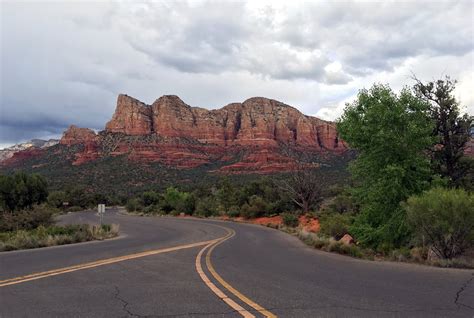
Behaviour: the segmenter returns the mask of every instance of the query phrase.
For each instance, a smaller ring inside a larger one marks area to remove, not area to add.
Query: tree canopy
[[[338,123],[338,130],[341,136],[350,146],[358,151],[358,157],[351,165],[350,169],[355,182],[354,195],[361,207],[361,212],[357,217],[351,230],[360,242],[373,247],[388,247],[399,246],[404,243],[408,236],[408,228],[405,223],[405,215],[400,203],[412,195],[420,192],[428,187],[431,174],[429,160],[425,152],[433,143],[431,132],[434,126],[429,114],[429,104],[413,95],[408,89],[404,89],[397,95],[386,85],[375,85],[369,90],[361,90],[356,101],[348,105]]]

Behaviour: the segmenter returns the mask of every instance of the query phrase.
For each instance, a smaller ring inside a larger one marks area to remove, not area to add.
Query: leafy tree
[[[464,148],[470,137],[470,128],[474,119],[466,114],[460,115],[459,103],[456,99],[453,93],[455,89],[456,82],[447,77],[443,80],[438,80],[434,82],[423,83],[419,80],[415,78],[416,82],[414,89],[416,95],[430,104],[430,114],[435,123],[433,134],[436,138],[432,159],[434,170],[442,176],[450,179],[453,185],[459,186],[460,180],[471,167],[462,163],[461,160],[464,154]]]
[[[236,196],[235,189],[228,178],[224,178],[221,182],[219,188],[217,192],[217,197],[219,201],[221,207],[224,212],[228,212],[230,207],[235,204],[236,200]]]
[[[408,199],[406,206],[408,220],[413,229],[414,233],[427,244],[431,245],[432,249],[439,257],[446,258],[452,258],[463,253],[466,249],[474,246],[474,194],[470,194],[464,190],[460,189],[451,189],[435,188],[418,196],[413,196]]]
[[[212,196],[208,196],[201,199],[197,202],[196,209],[196,213],[201,216],[207,217],[215,215],[219,214],[218,213],[217,203],[216,201]]]
[[[0,202],[2,210],[5,211],[12,212],[16,207],[16,202],[13,189],[14,189],[14,181],[12,177],[8,176],[0,175]]]
[[[35,204],[39,204],[46,201],[48,195],[47,184],[46,180],[42,176],[35,174],[28,175],[20,171],[12,176],[0,176],[0,205],[4,211],[13,212],[13,211],[27,208],[31,208]]]
[[[144,205],[146,206],[155,205],[159,203],[160,201],[160,195],[157,193],[153,191],[147,191],[142,194],[142,200]]]
[[[370,89],[360,91],[357,100],[346,106],[344,113],[338,124],[338,130],[342,137],[350,146],[358,151],[358,157],[351,165],[350,169],[355,182],[353,191],[355,198],[360,205],[361,210],[351,228],[351,232],[363,244],[379,248],[399,246],[407,240],[409,234],[404,211],[399,204],[411,195],[419,193],[427,187],[431,175],[429,158],[424,154],[433,141],[431,134],[433,127],[429,114],[429,105],[415,96],[407,89],[403,89],[398,96],[388,86],[375,85]]]
[[[163,195],[163,200],[160,204],[162,210],[168,213],[172,211],[173,211],[182,212],[178,210],[181,205],[182,208],[182,203],[187,200],[189,193],[183,192],[181,192],[177,189],[173,187],[168,187],[170,188],[167,188]]]
[[[142,201],[137,198],[132,198],[128,200],[126,206],[126,210],[129,212],[142,211],[143,209]]]
[[[75,206],[83,208],[85,208],[91,205],[91,198],[86,191],[84,187],[80,186],[75,186],[66,189],[66,195],[68,202],[70,206]]]
[[[59,208],[63,206],[63,202],[66,202],[66,193],[63,191],[54,191],[49,193],[47,201],[50,206],[57,208]]]
[[[269,209],[269,205],[265,200],[265,199],[260,196],[256,195],[252,195],[249,199],[248,197],[248,203],[245,203],[241,206],[240,211],[240,215],[246,218],[254,218],[261,217],[267,214],[268,214]]]

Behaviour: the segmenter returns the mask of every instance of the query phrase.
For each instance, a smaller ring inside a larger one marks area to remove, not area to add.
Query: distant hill
[[[33,140],[23,143],[17,144],[7,148],[1,149],[0,150],[0,163],[12,157],[15,153],[29,149],[33,148],[44,149],[55,145],[59,143],[59,140],[55,139],[44,140],[38,139],[31,139]]]

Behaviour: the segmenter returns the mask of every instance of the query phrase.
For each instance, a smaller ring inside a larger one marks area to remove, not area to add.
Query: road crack
[[[122,310],[127,313],[127,315],[134,317],[146,317],[134,313],[130,311],[127,307],[129,306],[129,303],[127,301],[120,297],[120,290],[118,286],[114,286],[115,288],[114,298],[121,302],[122,304]]]
[[[474,309],[474,307],[467,305],[461,302],[460,301],[460,297],[461,295],[466,289],[474,280],[474,274],[472,274],[470,279],[467,280],[460,288],[456,293],[455,299],[454,302],[456,305],[466,307],[472,309]]]

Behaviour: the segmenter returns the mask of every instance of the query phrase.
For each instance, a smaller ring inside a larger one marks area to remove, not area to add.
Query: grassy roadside
[[[430,259],[426,256],[429,252],[428,249],[416,248],[409,249],[407,248],[392,250],[389,254],[385,255],[366,248],[363,248],[355,244],[347,244],[329,237],[316,233],[308,232],[300,228],[281,226],[266,226],[274,228],[289,234],[295,236],[307,245],[314,248],[322,251],[335,253],[362,259],[374,261],[387,261],[400,262],[424,265],[447,268],[455,268],[474,269],[474,256],[472,251],[467,255],[451,259]]]
[[[348,244],[318,232],[314,232],[308,231],[297,222],[290,226],[283,224],[272,223],[270,217],[268,222],[255,223],[255,219],[248,219],[224,217],[206,217],[210,219],[217,219],[221,221],[226,221],[242,223],[256,224],[276,229],[296,237],[309,246],[319,250],[372,261],[388,261],[408,263],[447,268],[459,268],[474,269],[474,251],[470,251],[467,255],[452,259],[429,259],[428,254],[428,249],[416,248],[409,249],[407,248],[393,250],[386,254],[378,253],[371,249],[365,248],[353,243]],[[155,214],[139,212],[126,212],[130,215],[141,216],[162,216],[159,214]],[[183,217],[176,214],[167,216]],[[207,219],[201,215],[197,217]]]
[[[97,240],[101,240],[116,237],[119,231],[119,226],[115,224],[101,226],[97,225],[81,224],[82,225],[48,226],[40,226],[34,229],[26,230],[21,230],[6,232],[0,232],[0,251],[7,251],[23,249],[28,249],[61,245]]]

